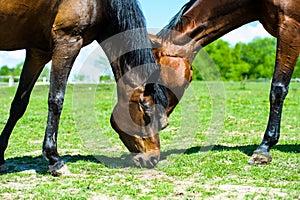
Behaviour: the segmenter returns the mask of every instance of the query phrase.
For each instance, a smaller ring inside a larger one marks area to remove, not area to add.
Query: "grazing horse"
[[[151,36],[154,47],[153,51],[157,60],[165,60],[177,58],[182,62],[187,61],[191,63],[197,53],[201,48],[219,38],[225,34],[247,23],[254,21],[259,20],[267,31],[272,35],[277,38],[277,45],[275,69],[272,81],[270,95],[270,111],[268,124],[262,142],[254,152],[248,163],[251,164],[261,165],[270,163],[272,159],[270,152],[271,147],[278,143],[280,132],[280,126],[283,103],[288,91],[290,80],[297,60],[300,52],[300,0],[241,0],[237,1],[231,0],[190,0],[174,17],[168,25],[155,36]]]
[[[42,152],[49,165],[50,172],[57,173],[64,165],[57,151],[57,140],[59,121],[62,110],[67,80],[75,60],[81,48],[95,40],[101,45],[110,60],[116,81],[118,81],[118,100],[111,118],[111,125],[115,129],[130,152],[144,155],[137,159],[138,164],[144,167],[154,166],[159,161],[159,142],[157,133],[162,127],[166,126],[167,120],[164,109],[154,109],[158,107],[166,107],[167,101],[166,90],[163,86],[158,84],[160,77],[152,75],[160,70],[153,57],[150,41],[146,30],[143,16],[136,0],[54,0],[50,1],[44,0],[12,0],[8,1],[0,0],[0,50],[8,50],[26,49],[26,57],[16,94],[12,102],[9,117],[0,137],[0,169],[5,170],[4,153],[8,145],[8,141],[13,129],[17,122],[23,115],[28,104],[31,92],[45,64],[52,60],[50,84],[48,103],[48,117]],[[121,125],[131,120],[136,126],[125,127]],[[137,66],[142,66],[132,73],[128,73],[137,68]],[[131,116],[126,116],[123,111],[127,111]],[[144,139],[135,139],[139,137]]]

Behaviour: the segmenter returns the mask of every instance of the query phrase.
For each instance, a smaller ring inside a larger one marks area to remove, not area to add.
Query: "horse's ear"
[[[151,42],[152,46],[153,49],[157,49],[162,47],[162,43],[161,39],[157,37],[157,36],[152,34],[148,34]]]

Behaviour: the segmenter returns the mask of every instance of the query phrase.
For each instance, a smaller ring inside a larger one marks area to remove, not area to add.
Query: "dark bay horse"
[[[111,125],[118,132],[120,137],[130,152],[146,155],[136,160],[141,166],[148,167],[154,166],[159,161],[159,142],[157,132],[168,123],[163,109],[155,109],[155,104],[166,108],[167,100],[165,88],[155,82],[160,80],[159,76],[152,76],[160,69],[155,63],[151,49],[151,44],[146,30],[143,16],[136,0],[54,0],[50,1],[44,0],[12,0],[8,1],[0,0],[0,50],[8,50],[26,49],[26,57],[17,91],[11,105],[9,118],[0,136],[0,169],[5,170],[4,153],[8,145],[8,141],[13,129],[17,122],[23,115],[29,102],[31,91],[45,64],[52,60],[50,84],[48,103],[48,118],[43,145],[43,155],[49,162],[50,171],[56,173],[64,164],[57,151],[57,140],[59,121],[62,109],[67,80],[75,60],[81,48],[95,40],[101,45],[110,60],[116,81],[120,82],[118,86],[118,101],[111,118]],[[138,126],[123,127],[118,122],[125,124],[129,121],[128,116],[123,116],[122,110],[129,110],[131,121]],[[127,72],[131,72],[137,66],[143,66],[129,76],[123,77]],[[137,139],[137,135],[144,139]],[[146,82],[151,77],[151,82]],[[112,35],[115,39],[109,39]],[[147,125],[147,129],[142,127]]]
[[[190,0],[171,21],[168,25],[155,36],[151,36],[154,46],[154,53],[157,60],[166,60],[177,59],[186,62],[192,63],[195,56],[201,48],[219,38],[225,34],[247,23],[258,20],[262,23],[265,29],[272,35],[277,38],[277,47],[275,67],[271,86],[270,97],[270,111],[268,124],[262,142],[254,152],[248,163],[259,165],[271,163],[272,158],[269,150],[278,142],[280,134],[280,126],[283,103],[288,91],[290,80],[297,60],[300,52],[300,0],[241,0],[237,1],[231,0]]]

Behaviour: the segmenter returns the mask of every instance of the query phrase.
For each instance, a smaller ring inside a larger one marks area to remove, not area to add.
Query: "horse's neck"
[[[240,1],[232,0],[198,0],[182,15],[180,23],[181,23],[181,28],[179,24],[172,29],[180,32],[180,34],[172,33],[171,41],[170,42],[176,46],[180,46],[185,50],[179,53],[190,52],[188,53],[193,53],[191,60],[196,54],[200,48],[219,38],[225,34],[245,24],[258,19],[260,8],[258,0],[238,0]]]

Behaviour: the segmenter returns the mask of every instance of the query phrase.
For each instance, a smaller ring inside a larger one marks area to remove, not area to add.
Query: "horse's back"
[[[49,42],[51,31],[52,24],[56,14],[59,2],[59,0],[34,0],[36,1],[28,0],[0,0],[0,50],[10,50],[26,48],[31,45],[36,46],[42,45],[41,46],[42,49],[44,45]]]
[[[62,35],[72,35],[76,34],[81,35],[84,39],[85,45],[93,41],[96,37],[98,33],[96,25],[102,18],[100,10],[101,11],[106,9],[101,8],[104,1],[88,0],[66,0],[62,1],[58,0],[34,0],[13,0],[9,1],[5,0],[0,0],[0,50],[11,50],[29,48],[37,48],[51,51],[53,39],[53,35],[62,33]]]

